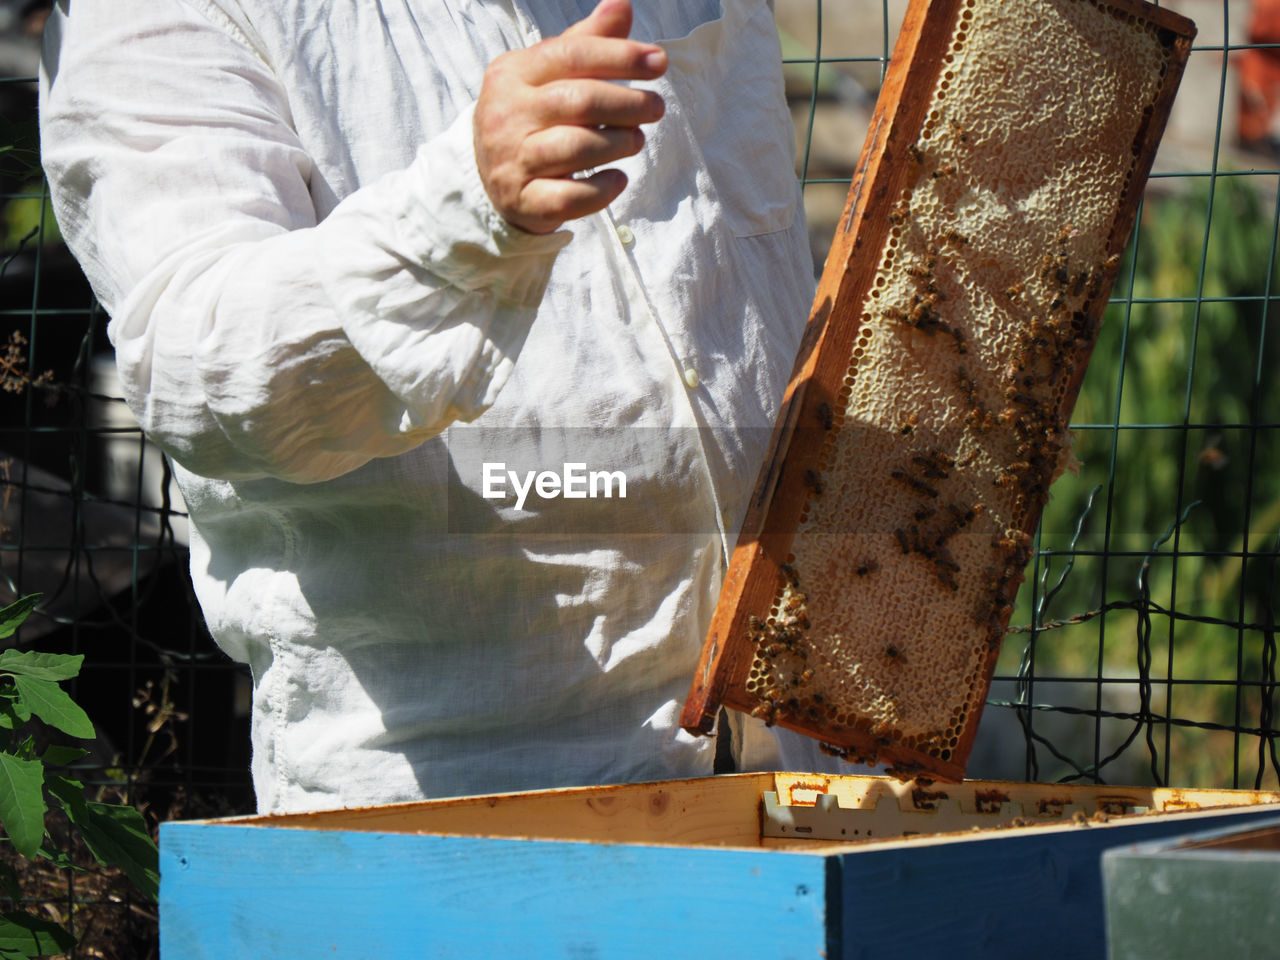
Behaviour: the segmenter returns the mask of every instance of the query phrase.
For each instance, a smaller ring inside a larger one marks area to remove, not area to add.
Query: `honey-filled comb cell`
[[[1164,9],[1128,0],[914,0],[909,7],[818,291],[810,321],[682,718],[686,729],[708,733],[721,704],[810,735],[851,760],[885,763],[897,775],[960,780],[1050,484],[1072,462],[1067,424],[1195,30],[1190,22]]]

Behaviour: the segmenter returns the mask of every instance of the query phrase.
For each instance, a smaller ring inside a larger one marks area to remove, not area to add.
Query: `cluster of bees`
[[[912,471],[894,469],[890,474],[891,478],[909,488],[922,502],[912,514],[912,522],[894,530],[894,536],[903,554],[918,554],[930,563],[938,580],[953,591],[960,590],[955,577],[962,569],[947,547],[948,541],[970,524],[986,509],[982,502],[967,505],[954,502],[936,503],[940,498],[937,482],[948,478],[957,465],[954,459],[937,450],[912,456]]]
[[[995,555],[982,580],[982,597],[973,614],[992,649],[1001,643],[1012,608],[1012,598],[1031,554],[1031,539],[1022,529],[1042,505],[1068,439],[1062,400],[1096,333],[1095,304],[1119,257],[1089,267],[1074,265],[1068,251],[1076,230],[1068,223],[1059,231],[1052,249],[1041,258],[1032,276],[1003,290],[1005,299],[1016,307],[1033,287],[1041,312],[1026,319],[1011,348],[1011,359],[1000,375],[1000,401],[994,403],[962,361],[955,368],[953,387],[963,401],[965,427],[981,436],[999,427],[1001,447],[1013,452],[991,481],[1001,492],[995,499],[1012,503],[1009,527],[991,538]],[[831,723],[838,710],[810,685],[815,670],[809,665],[807,600],[794,570],[783,564],[779,605],[768,619],[749,617],[749,630],[755,656],[747,688],[759,698],[751,713],[771,726],[780,719]],[[891,480],[909,490],[915,509],[893,535],[902,554],[922,557],[942,587],[958,593],[961,568],[948,543],[988,510],[972,493],[961,500],[947,494],[947,480],[973,463],[974,455],[959,462],[941,449],[919,449],[889,474]],[[943,229],[901,270],[910,280],[909,294],[879,311],[884,319],[923,333],[948,337],[961,359],[971,352],[964,331],[944,318],[946,296],[937,274],[939,263],[971,241],[957,229]],[[870,725],[871,745],[855,748],[823,743],[823,751],[856,762],[876,763],[876,749],[892,746],[890,723],[883,721]],[[938,733],[912,740],[915,749],[945,757],[955,738]],[[896,232],[911,219],[910,189],[888,215]],[[825,485],[818,471],[809,468],[802,480],[812,495],[821,496]],[[907,655],[899,645],[885,645],[882,658],[890,665],[907,663]],[[874,557],[859,560],[854,572],[859,579],[874,575],[881,567]],[[837,417],[825,402],[815,412],[824,430],[834,430]],[[939,162],[928,175],[934,181],[957,174],[955,162]],[[896,430],[903,438],[916,434],[919,420],[913,413]],[[924,768],[901,762],[889,773],[908,778]],[[907,150],[917,165],[929,160],[917,144]],[[968,139],[963,130],[952,129],[961,142]]]
[[[888,305],[879,312],[882,317],[896,323],[900,323],[930,335],[941,333],[954,339],[958,354],[965,354],[969,350],[963,332],[943,319],[940,304],[946,300],[946,294],[940,289],[934,272],[946,248],[963,246],[969,242],[969,238],[955,229],[946,229],[927,249],[927,255],[921,260],[907,264],[903,269],[912,281],[913,289],[905,305]],[[889,221],[897,228],[910,220],[910,192],[889,213]],[[933,177],[954,175],[955,164],[949,162],[941,165],[931,173]]]
[[[1013,457],[995,476],[994,485],[1013,492],[1013,525],[993,542],[1003,559],[1003,568],[986,571],[993,603],[982,605],[974,616],[986,624],[990,645],[1000,644],[1011,608],[1011,597],[1030,557],[1031,540],[1022,528],[1043,503],[1069,437],[1061,397],[1089,349],[1096,331],[1096,320],[1089,314],[1107,276],[1118,264],[1119,256],[1112,256],[1103,264],[1073,270],[1066,244],[1076,233],[1071,224],[1064,224],[1056,236],[1056,251],[1044,254],[1037,267],[1038,279],[1050,289],[1047,316],[1033,315],[1020,332],[1014,346],[1012,358],[1001,377],[1005,406],[993,420],[1011,431],[1015,440]],[[971,408],[967,421],[983,430],[989,428],[990,413],[976,405]],[[1024,283],[1007,288],[1004,295],[1013,302],[1023,297]]]
[[[751,711],[751,715],[762,719],[770,727],[782,716],[799,714],[803,706],[800,691],[813,678],[813,668],[807,665],[808,653],[804,640],[810,624],[807,613],[807,596],[801,591],[798,576],[792,567],[783,563],[782,572],[787,581],[777,613],[767,621],[753,615],[748,619],[749,635],[754,648],[760,677],[758,681],[748,681],[747,688],[759,694],[759,701]],[[818,719],[824,702],[822,695],[816,693],[804,699],[810,702],[806,709],[810,719]]]

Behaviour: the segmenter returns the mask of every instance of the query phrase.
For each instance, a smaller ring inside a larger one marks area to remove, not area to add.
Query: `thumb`
[[[629,36],[632,24],[632,10],[630,0],[600,0],[590,15],[574,24],[564,31],[563,36],[591,36],[617,38],[625,38]]]

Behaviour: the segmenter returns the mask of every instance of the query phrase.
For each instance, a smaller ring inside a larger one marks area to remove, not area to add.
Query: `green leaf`
[[[20,598],[0,610],[0,639],[11,636],[26,619],[43,595],[39,593],[34,593]]]
[[[43,792],[43,765],[36,761],[20,759],[8,753],[0,753],[0,822],[19,854],[31,860],[37,853],[44,835],[44,820],[46,808]]]
[[[30,719],[31,714],[20,701],[6,697],[0,696],[0,729],[9,730],[16,730]]]
[[[40,759],[47,765],[57,767],[66,766],[78,760],[87,755],[88,751],[83,748],[60,745],[52,745],[47,747]]]
[[[88,716],[56,682],[25,676],[14,676],[14,683],[24,705],[44,722],[74,737],[91,740],[95,735],[94,725]]]
[[[75,946],[76,940],[68,931],[52,921],[24,912],[0,913],[0,958],[29,958],[65,954]]]
[[[148,831],[145,820],[137,810],[130,807],[90,802],[88,806],[93,815],[89,823],[79,826],[86,843],[95,856],[122,869],[139,891],[153,901],[158,900],[159,886],[158,850]]]
[[[84,659],[83,655],[53,654],[9,649],[0,652],[0,672],[24,676],[51,681],[62,681],[78,675]]]
[[[46,785],[49,791],[60,803],[72,823],[78,825],[82,822],[88,820],[90,816],[82,782],[73,778],[63,776],[51,775],[46,778]]]
[[[38,851],[38,856],[48,861],[57,869],[74,871],[78,873],[87,873],[88,869],[74,863],[66,852],[44,843]]]
[[[141,892],[154,901],[158,896],[159,877],[157,848],[151,837],[144,818],[136,809],[126,806],[86,801],[80,782],[66,777],[50,777],[49,790],[58,799],[99,863],[119,867]]]

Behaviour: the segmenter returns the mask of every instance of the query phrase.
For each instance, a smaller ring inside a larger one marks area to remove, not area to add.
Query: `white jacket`
[[[253,667],[254,783],[264,812],[383,802],[430,796],[707,774],[714,744],[679,732],[677,719],[810,305],[812,286],[771,4],[754,0],[636,0],[635,38],[662,42],[672,67],[655,85],[668,102],[641,155],[620,163],[631,183],[610,209],[541,238],[506,226],[485,196],[474,162],[470,114],[486,64],[502,51],[558,33],[591,10],[592,0],[77,0],[50,20],[42,85],[43,155],[61,228],[106,309],[129,404],[147,433],[171,455],[193,521],[192,574],[208,625],[220,646]],[[773,737],[753,722],[745,736],[745,766],[816,765],[810,750],[779,759]]]

